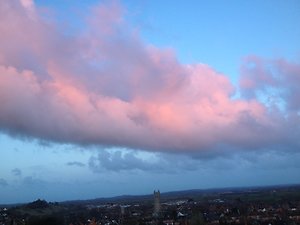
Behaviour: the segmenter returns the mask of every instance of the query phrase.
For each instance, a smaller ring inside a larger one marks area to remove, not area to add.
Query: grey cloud
[[[292,168],[299,169],[300,167],[299,160],[300,162],[300,153],[294,152],[280,152],[272,150],[272,151],[265,150],[265,151],[259,154],[257,154],[257,152],[244,153],[243,156],[243,160],[249,164],[249,166],[256,167],[262,169],[266,169],[270,170],[277,169],[285,169]]]
[[[138,158],[134,152],[124,153],[123,155],[121,151],[117,151],[112,153],[108,151],[104,150],[100,152],[99,152],[97,156],[92,156],[89,161],[89,166],[94,172],[98,172],[104,170],[118,171],[125,170],[132,170],[136,169],[143,170],[150,170],[151,168],[155,168],[153,163],[147,162],[145,160]]]
[[[89,163],[89,167],[93,172],[114,171],[116,172],[121,171],[129,171],[136,170],[152,172],[157,173],[157,172],[170,173],[175,173],[180,170],[196,170],[198,167],[197,162],[195,165],[195,160],[189,157],[181,155],[173,154],[154,153],[155,159],[151,158],[142,158],[137,155],[138,151],[130,151],[126,150],[114,151],[104,150],[99,152],[97,156],[90,157]]]
[[[209,170],[214,173],[224,171],[232,171],[242,169],[257,170],[255,169],[272,170],[279,170],[287,168],[291,169],[295,169],[299,168],[300,153],[294,152],[289,152],[283,153],[279,150],[269,150],[265,149],[261,152],[255,151],[232,151],[226,150],[228,154],[221,154],[217,157],[201,157],[201,155],[191,155],[162,153],[151,153],[154,157],[141,157],[140,151],[130,150],[121,150],[115,151],[107,150],[103,150],[96,155],[90,157],[88,166],[94,173],[111,172],[134,171],[142,171],[148,173],[158,173],[173,174],[192,171],[205,171]]]

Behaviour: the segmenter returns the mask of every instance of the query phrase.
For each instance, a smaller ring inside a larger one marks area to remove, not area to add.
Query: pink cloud
[[[273,115],[265,104],[253,98],[249,100],[232,99],[235,89],[226,76],[203,64],[187,65],[180,64],[171,49],[160,49],[145,44],[122,18],[122,7],[116,3],[100,5],[92,10],[93,14],[87,21],[87,28],[84,33],[77,36],[66,36],[53,24],[45,22],[31,1],[14,1],[0,2],[0,31],[2,40],[0,44],[0,129],[4,132],[57,142],[127,147],[153,151],[177,151],[200,152],[220,148],[224,146],[235,149],[240,148],[264,148],[289,141],[289,135],[284,132],[288,124],[283,117]],[[262,88],[264,83],[278,85],[276,79],[265,72],[263,63],[258,60],[259,64],[255,61],[255,70],[244,68],[245,74],[240,84],[246,91]],[[275,63],[285,72],[295,74],[286,80],[286,85],[298,79],[298,67],[282,60]],[[296,101],[295,97],[289,97],[290,102]],[[292,88],[296,93],[298,88]]]
[[[300,83],[300,64],[297,62],[288,61],[285,59],[265,59],[254,56],[250,56],[245,59],[244,63],[241,68],[241,75],[240,83],[242,92],[247,96],[258,97],[261,92],[264,94],[269,96],[269,101],[274,103],[275,105],[282,104],[287,105],[284,107],[287,111],[287,113],[295,112],[297,113],[300,109],[300,103],[299,99],[300,93],[299,87]]]

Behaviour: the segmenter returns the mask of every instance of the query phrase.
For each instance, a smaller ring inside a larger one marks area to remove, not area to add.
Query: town
[[[0,213],[0,225],[113,225],[209,225],[226,224],[243,225],[279,225],[300,224],[300,186],[292,186],[266,187],[265,188],[229,189],[211,190],[205,191],[197,190],[165,193],[161,193],[157,190],[150,195],[140,196],[124,196],[113,198],[53,203],[40,199],[27,204],[1,206]]]

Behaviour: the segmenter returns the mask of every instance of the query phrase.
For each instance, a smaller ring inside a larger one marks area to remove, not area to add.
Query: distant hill
[[[26,206],[27,208],[36,209],[41,209],[48,208],[50,205],[46,202],[48,201],[38,199],[38,200],[35,201],[27,204]]]
[[[300,184],[296,184],[292,185],[281,185],[265,186],[243,187],[222,188],[202,189],[196,189],[188,190],[176,191],[161,193],[161,201],[168,201],[177,199],[202,198],[205,196],[214,195],[228,195],[259,192],[273,190],[296,189],[300,189]],[[148,195],[125,195],[112,197],[91,199],[87,200],[76,200],[60,202],[63,204],[104,204],[109,203],[130,204],[153,201],[153,193]]]
[[[300,189],[300,184],[295,184],[293,185],[281,185],[265,186],[243,187],[220,188],[202,189],[194,189],[190,190],[174,191],[161,193],[161,201],[167,201],[181,198],[182,199],[187,199],[191,198],[196,199],[200,199],[208,196],[223,195],[232,195],[240,193],[250,193],[266,191],[277,190]],[[151,202],[153,201],[153,193],[146,195],[124,195],[112,197],[100,198],[91,199],[83,200],[73,200],[60,202],[61,205],[67,204],[71,204],[75,205],[80,204],[103,204],[110,203],[129,204]],[[45,208],[49,207],[49,203],[44,200],[39,199],[35,201],[27,204],[27,207],[34,209],[35,208]],[[2,204],[0,207],[11,207],[21,205],[25,204]]]

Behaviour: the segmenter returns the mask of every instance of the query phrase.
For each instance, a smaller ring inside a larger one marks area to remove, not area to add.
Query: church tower
[[[157,193],[155,190],[154,193],[154,211],[153,216],[155,217],[159,217],[160,211],[160,192],[158,189]]]

